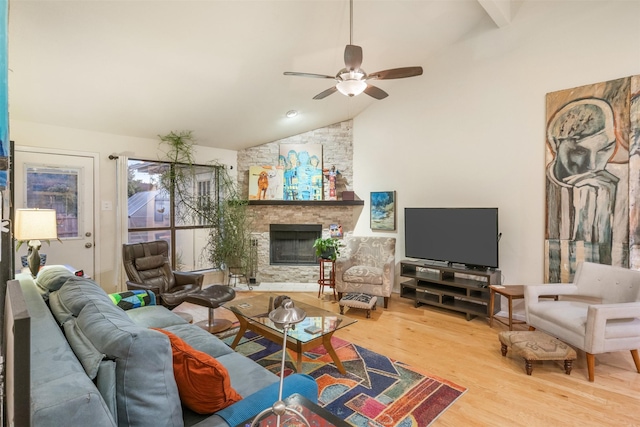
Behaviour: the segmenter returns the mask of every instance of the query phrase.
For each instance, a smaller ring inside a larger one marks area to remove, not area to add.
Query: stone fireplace
[[[315,256],[315,249],[311,253],[312,260],[310,262],[307,254],[305,260],[309,262],[275,264],[271,263],[271,228],[282,229],[282,225],[295,225],[302,229],[312,228],[319,229],[322,237],[329,237],[329,228],[331,224],[342,224],[344,234],[351,234],[363,209],[362,204],[350,204],[344,205],[339,202],[332,204],[325,202],[309,202],[299,205],[285,204],[249,205],[254,218],[253,227],[253,237],[258,241],[257,272],[256,277],[258,282],[279,283],[310,283],[317,284],[319,273],[319,266]]]
[[[253,231],[258,243],[257,271],[256,278],[258,282],[273,283],[310,283],[316,286],[319,274],[319,266],[314,254],[313,262],[306,264],[302,263],[290,264],[271,264],[271,245],[270,226],[275,225],[320,225],[322,237],[329,237],[329,228],[331,224],[341,224],[345,235],[352,233],[362,212],[364,203],[360,200],[355,202],[343,201],[328,201],[329,192],[328,185],[324,185],[324,201],[286,202],[273,200],[265,201],[250,201],[250,209],[254,216]],[[252,165],[278,165],[281,144],[322,144],[322,164],[325,169],[333,167],[339,172],[336,183],[339,199],[343,190],[353,190],[353,123],[351,119],[319,129],[238,151],[238,185],[244,195],[248,198],[249,179],[249,170]]]

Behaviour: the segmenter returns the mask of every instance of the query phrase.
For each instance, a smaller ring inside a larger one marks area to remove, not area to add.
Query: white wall
[[[354,190],[367,203],[355,230],[356,234],[370,235],[368,198],[371,191],[397,191],[397,233],[378,233],[397,235],[397,259],[404,258],[404,207],[499,207],[500,230],[503,234],[500,244],[500,266],[506,284],[526,284],[542,282],[545,196],[544,181],[545,93],[640,74],[640,2],[636,1],[526,1],[517,9],[510,25],[502,28],[479,28],[475,34],[423,65],[425,75],[387,85],[382,81],[378,86],[388,89],[390,96],[372,106],[354,120]]]
[[[526,1],[516,8],[511,24],[498,29],[494,26],[479,28],[464,41],[424,63],[424,76],[378,84],[391,94],[354,119],[354,191],[367,201],[355,230],[355,234],[370,235],[368,198],[371,191],[397,190],[398,225],[396,233],[374,233],[398,236],[398,261],[404,257],[404,239],[403,208],[409,206],[441,207],[460,206],[498,207],[500,211],[500,267],[508,284],[541,282],[543,273],[545,94],[562,89],[640,74],[640,1]],[[11,136],[17,145],[46,147],[99,153],[100,183],[98,199],[115,201],[115,163],[106,157],[114,152],[152,160],[158,159],[157,141],[20,122],[10,121]],[[115,228],[115,213],[99,211],[102,234],[100,245],[101,284],[113,280],[115,241],[108,231]],[[213,159],[236,165],[236,152],[202,148],[202,159]]]
[[[98,187],[95,194],[96,200],[95,210],[98,216],[99,229],[96,230],[96,253],[101,257],[97,261],[98,270],[95,278],[107,291],[115,291],[116,281],[116,254],[121,253],[121,248],[116,247],[116,211],[101,211],[100,201],[110,201],[115,208],[116,202],[116,162],[107,158],[112,154],[119,154],[133,158],[149,160],[164,160],[159,149],[159,139],[146,139],[86,131],[26,122],[10,120],[10,132],[12,141],[19,147],[43,147],[74,152],[96,153],[99,160],[97,174]],[[196,146],[196,157],[200,163],[215,160],[223,164],[232,165],[235,173],[237,155],[236,151],[209,148]],[[16,171],[17,180],[20,172]]]

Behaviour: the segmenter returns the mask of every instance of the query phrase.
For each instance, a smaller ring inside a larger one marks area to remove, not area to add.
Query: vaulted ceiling
[[[193,130],[199,144],[235,150],[268,142],[352,118],[374,103],[383,103],[364,94],[352,98],[336,93],[320,101],[311,98],[331,86],[332,80],[283,76],[284,70],[333,75],[344,66],[343,52],[350,39],[349,0],[204,0],[200,1],[52,0],[9,0],[9,98],[11,119],[150,139],[173,130]],[[421,66],[426,70],[446,47],[475,34],[509,24],[511,13],[509,0],[353,0],[353,44],[362,46],[364,53],[362,68],[369,72],[405,66]],[[374,84],[393,96],[400,88],[420,83],[425,75],[406,79],[378,81]],[[300,113],[291,120],[284,114],[291,109]]]

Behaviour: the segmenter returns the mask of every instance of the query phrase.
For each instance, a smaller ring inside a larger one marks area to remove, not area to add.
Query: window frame
[[[159,186],[158,188],[169,193],[169,225],[149,227],[140,227],[130,228],[131,219],[128,217],[127,226],[127,242],[131,233],[165,232],[169,231],[170,260],[172,268],[176,269],[177,265],[177,232],[187,230],[217,229],[216,224],[203,224],[203,218],[199,215],[191,225],[177,225],[178,220],[177,215],[175,182],[172,182],[168,189]],[[139,162],[149,164],[166,165],[170,168],[183,167],[194,168],[211,168],[212,179],[206,182],[211,184],[205,186],[209,190],[208,197],[200,193],[202,181],[195,181],[193,185],[193,189],[199,204],[203,197],[216,204],[220,203],[220,170],[221,166],[201,164],[189,164],[158,160],[151,160],[136,158],[129,158],[127,164],[127,211],[129,207],[128,203],[129,197],[128,189],[131,182],[129,173],[131,170],[131,162]],[[213,264],[211,264],[201,269],[187,271],[197,271],[213,269]],[[156,223],[156,216],[154,212],[153,222]],[[206,245],[201,248],[205,249]]]

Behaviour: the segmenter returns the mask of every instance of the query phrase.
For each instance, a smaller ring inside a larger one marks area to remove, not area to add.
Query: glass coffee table
[[[302,354],[306,351],[320,345],[324,346],[337,368],[342,374],[346,372],[331,343],[331,338],[337,330],[353,324],[355,320],[339,314],[297,301],[291,298],[296,306],[306,311],[306,318],[288,331],[287,348],[297,353],[296,368],[297,372],[302,372]],[[269,293],[264,293],[253,297],[230,301],[221,306],[232,311],[238,319],[240,326],[239,331],[230,347],[235,349],[246,331],[252,331],[276,343],[281,343],[283,339],[283,331],[277,328],[268,316],[270,301],[280,295]]]

